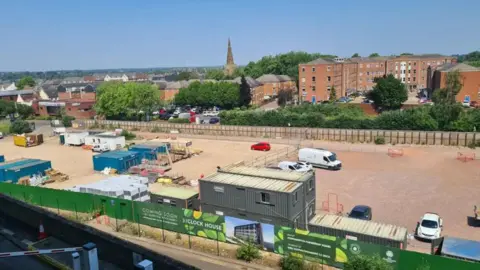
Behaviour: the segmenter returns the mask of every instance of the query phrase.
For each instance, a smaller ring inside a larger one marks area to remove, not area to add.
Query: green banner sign
[[[289,254],[296,257],[311,261],[315,261],[320,263],[332,265],[337,261],[343,262],[346,261],[346,257],[345,252],[338,248],[337,247],[337,238],[332,236],[323,235],[302,230],[285,227],[275,226],[275,234],[274,241],[275,253],[288,255]]]
[[[187,234],[203,237],[224,242],[226,241],[225,233],[226,231],[224,217],[192,210],[188,209],[183,209],[172,207],[167,207],[162,205],[147,203],[138,203],[137,212],[139,220],[139,223],[149,226],[177,232]]]
[[[367,255],[371,256],[376,255],[380,256],[381,258],[391,264],[394,269],[397,269],[397,265],[399,260],[400,254],[400,249],[379,245],[349,240],[347,242],[348,248],[348,252],[347,250],[348,257],[358,255]]]

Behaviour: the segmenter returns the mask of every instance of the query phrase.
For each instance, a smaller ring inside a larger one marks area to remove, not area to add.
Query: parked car
[[[283,161],[278,164],[278,167],[282,169],[282,170],[289,171],[304,172],[311,171],[312,169],[311,165],[306,165],[306,163],[300,163],[288,161]]]
[[[319,167],[334,170],[340,170],[343,164],[337,158],[336,154],[327,150],[319,148],[303,148],[299,150],[298,157],[299,162],[307,162],[314,167]]]
[[[159,118],[159,119],[164,120],[169,120],[172,116],[173,115],[168,113],[164,113],[160,115]]]
[[[92,148],[92,152],[99,152],[101,153],[110,151],[110,150],[107,144],[97,144]]]
[[[420,221],[417,225],[417,227],[415,235],[416,237],[428,240],[436,239],[441,237],[441,233],[443,229],[443,221],[438,214],[434,213],[427,213],[422,216]]]
[[[268,166],[265,168],[276,170],[283,170],[281,168],[273,166]]]
[[[2,138],[4,137],[2,132],[0,132],[0,139],[4,139]]]
[[[218,117],[214,117],[209,119],[209,124],[216,124],[220,122],[220,119]]]
[[[251,146],[251,150],[264,151],[270,151],[271,149],[271,147],[269,143],[267,142],[261,142],[257,143]]]
[[[357,205],[348,213],[348,217],[357,219],[366,220],[372,220],[372,211],[371,207],[364,205]]]

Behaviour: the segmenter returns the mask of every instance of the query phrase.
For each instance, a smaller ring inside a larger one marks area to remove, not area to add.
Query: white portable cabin
[[[98,134],[85,136],[85,145],[93,146],[98,145],[106,145],[109,150],[111,151],[123,148],[126,144],[124,136],[120,136],[113,133],[102,133]]]
[[[90,134],[86,131],[82,132],[65,132],[64,135],[65,141],[65,145],[81,146],[81,145],[85,144],[85,138]]]

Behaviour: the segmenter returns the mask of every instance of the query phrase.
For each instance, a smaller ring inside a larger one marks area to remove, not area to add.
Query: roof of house
[[[53,85],[43,85],[42,88],[45,94],[50,98],[57,98],[58,96],[58,91],[57,86]]]
[[[255,80],[261,83],[275,83],[279,82],[290,81],[292,80],[289,76],[285,75],[279,75],[269,74],[265,74]]]
[[[245,175],[226,173],[220,171],[204,178],[200,179],[200,181],[215,183],[220,184],[226,184],[235,186],[252,188],[262,190],[268,190],[278,192],[286,193],[290,193],[298,189],[301,185],[300,183],[296,182],[259,177]]]
[[[308,64],[331,64],[336,62],[332,59],[328,58],[319,58],[317,59],[316,59],[312,61],[305,63]]]
[[[9,96],[20,95],[24,95],[33,94],[34,92],[33,88],[28,90],[14,90],[4,91],[0,91],[0,96]]]
[[[247,83],[251,88],[256,87],[262,84],[253,78],[248,76],[244,78],[245,79]],[[234,83],[241,84],[241,77],[238,77],[232,80],[225,80],[225,81]]]
[[[318,226],[340,230],[367,235],[385,238],[390,239],[397,241],[403,241],[406,239],[408,231],[407,228],[395,225],[378,223],[378,222],[369,221],[352,218],[331,214],[318,214],[310,220],[309,224],[313,226]]]
[[[108,75],[110,77],[122,77],[122,76],[127,74],[124,73],[110,73],[103,75],[106,76]]]
[[[443,72],[459,71],[460,72],[476,72],[480,71],[480,68],[474,67],[464,63],[452,64],[454,63],[447,63],[443,65],[438,67],[437,66],[437,70]]]
[[[65,83],[72,82],[83,82],[84,80],[84,78],[82,77],[67,77],[63,79],[62,82],[62,83],[65,82]]]
[[[313,172],[301,172],[278,170],[268,168],[264,168],[252,167],[240,165],[236,166],[234,165],[228,167],[222,168],[218,171],[233,174],[252,176],[258,177],[275,179],[289,181],[302,182],[308,180],[313,176]]]
[[[167,82],[166,85],[165,89],[178,89],[186,87],[188,87],[188,86],[191,82],[184,80],[185,81],[181,81]]]
[[[181,199],[188,199],[197,195],[198,195],[198,191],[194,189],[189,188],[177,187],[170,187],[166,186],[152,185],[150,189],[150,192],[157,195],[165,197],[169,197]]]

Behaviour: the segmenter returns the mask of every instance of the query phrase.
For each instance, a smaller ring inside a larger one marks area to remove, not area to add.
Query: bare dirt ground
[[[283,148],[288,144],[322,147],[336,152],[343,165],[342,171],[317,170],[317,211],[321,210],[322,202],[327,200],[328,193],[338,194],[339,203],[343,204],[344,212],[348,212],[355,204],[365,204],[373,207],[373,219],[378,222],[395,224],[407,227],[412,234],[419,219],[426,212],[438,212],[444,220],[444,235],[466,238],[480,241],[480,229],[470,225],[469,218],[473,213],[473,204],[480,204],[480,159],[464,163],[456,159],[457,152],[468,153],[475,152],[480,158],[480,151],[462,148],[435,146],[385,146],[317,141],[313,142],[277,139],[263,139],[244,137],[190,136],[182,134],[183,139],[190,138],[193,143],[193,148],[204,150],[200,155],[174,163],[171,173],[183,174],[188,180],[197,178],[202,174],[207,175],[214,172],[217,166],[223,166],[239,161],[263,156],[269,153],[250,151],[250,145],[257,141],[269,141],[272,145],[272,151]],[[0,140],[0,152],[9,160],[24,157],[51,160],[53,167],[69,175],[71,180],[61,183],[48,184],[52,188],[65,188],[84,183],[94,182],[106,177],[93,171],[92,166],[92,152],[77,148],[58,145],[58,137],[46,139],[44,144],[36,147],[26,148],[14,146],[11,138]],[[428,252],[429,244],[410,239],[409,249]],[[404,152],[403,156],[394,158],[387,156],[388,148],[401,148]],[[154,137],[161,134],[149,134]]]

